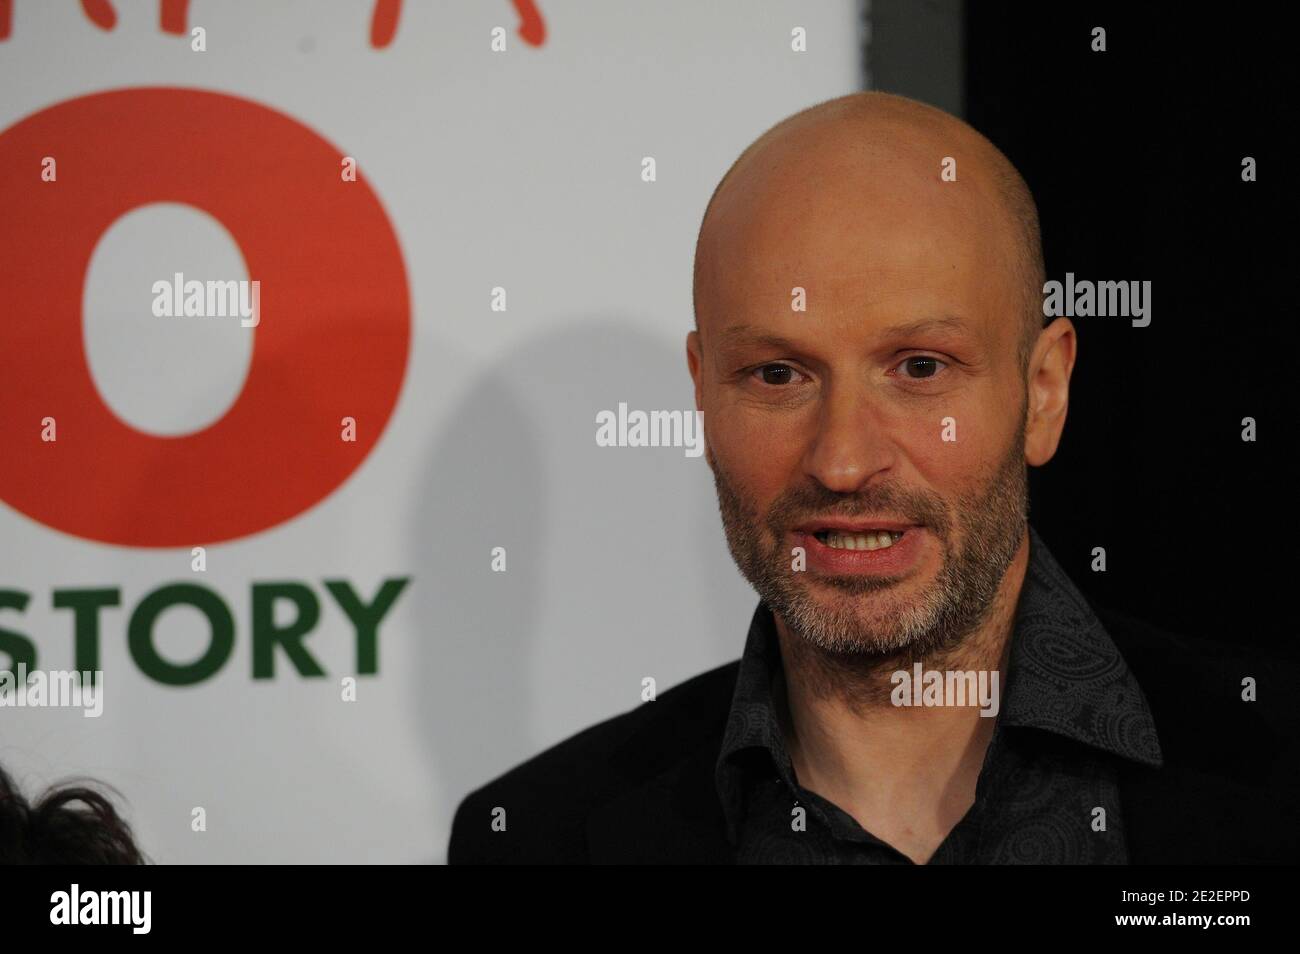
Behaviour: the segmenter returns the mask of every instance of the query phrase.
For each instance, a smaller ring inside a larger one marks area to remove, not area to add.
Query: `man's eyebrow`
[[[747,345],[769,346],[779,349],[791,349],[795,346],[789,340],[777,335],[766,332],[752,325],[744,324],[729,327],[720,332],[718,344],[720,348],[726,348]]]
[[[963,319],[957,316],[945,316],[936,318],[928,318],[889,327],[882,332],[883,336],[893,338],[910,337],[939,332],[953,332],[964,335],[974,335],[974,329]]]

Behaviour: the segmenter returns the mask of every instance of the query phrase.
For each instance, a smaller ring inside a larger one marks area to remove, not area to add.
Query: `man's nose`
[[[820,409],[816,431],[804,457],[804,471],[830,490],[839,493],[852,493],[860,490],[879,474],[889,470],[893,463],[895,452],[870,389],[864,386],[840,384],[831,388]]]

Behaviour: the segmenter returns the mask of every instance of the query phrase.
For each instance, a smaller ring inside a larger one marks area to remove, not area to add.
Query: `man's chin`
[[[807,574],[802,581],[805,598],[814,598],[828,601],[847,598],[857,602],[879,602],[884,599],[905,600],[909,590],[915,589],[917,581],[912,577],[884,576]]]
[[[805,579],[794,599],[786,601],[782,615],[788,627],[805,640],[823,650],[834,653],[888,655],[907,651],[925,626],[921,618],[927,615],[923,586],[913,579],[850,576]]]

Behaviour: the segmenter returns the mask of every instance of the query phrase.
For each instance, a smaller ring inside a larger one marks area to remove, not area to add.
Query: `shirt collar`
[[[1140,686],[1098,618],[1031,525],[1029,561],[1017,606],[998,727],[1011,726],[1044,730],[1135,762],[1160,767],[1162,758],[1154,721]],[[793,788],[795,781],[775,707],[773,688],[782,688],[782,660],[772,611],[761,601],[751,620],[715,773],[715,783],[725,811],[730,837],[735,842],[745,778],[743,753],[766,753],[778,774]]]
[[[1119,650],[1087,602],[1031,526],[1029,563],[1019,599],[1000,724],[1046,730],[1132,761],[1156,767],[1163,765],[1155,724],[1143,692]]]

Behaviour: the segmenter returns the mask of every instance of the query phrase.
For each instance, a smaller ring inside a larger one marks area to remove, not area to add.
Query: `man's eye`
[[[899,367],[905,368],[905,376],[914,379],[919,379],[933,377],[938,373],[939,369],[946,366],[943,362],[936,358],[925,356],[913,356],[904,360]]]
[[[791,383],[799,372],[785,364],[768,364],[754,369],[753,374],[757,375],[765,384],[779,386]]]

